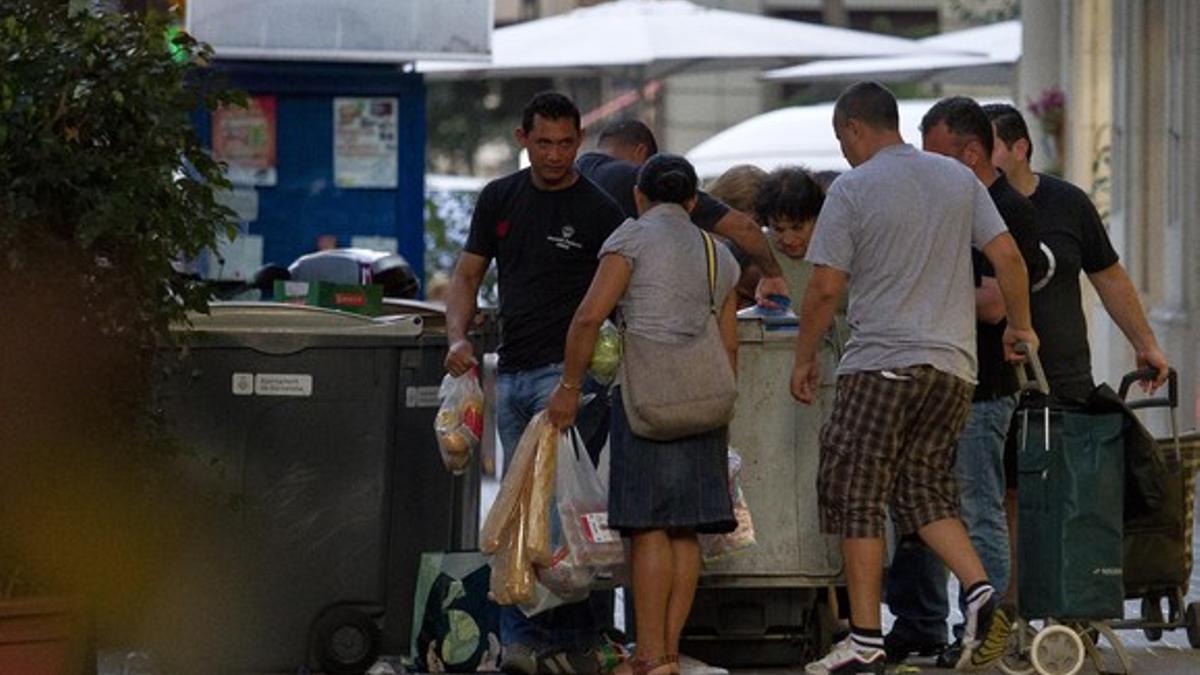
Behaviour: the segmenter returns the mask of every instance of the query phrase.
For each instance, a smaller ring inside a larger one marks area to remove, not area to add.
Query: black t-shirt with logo
[[[619,207],[604,191],[582,175],[570,188],[548,192],[534,187],[529,168],[487,184],[477,200],[465,251],[497,261],[501,319],[500,371],[508,372],[526,370],[562,361],[566,334],[576,309],[585,296],[599,263],[597,256],[603,242],[625,219]]]
[[[1046,273],[1046,260],[1041,250],[1036,225],[1036,210],[1032,203],[1013,188],[1005,177],[1000,175],[987,190],[1022,254],[1031,283],[1039,281]],[[1007,322],[1002,320],[997,325],[979,321],[977,327],[978,382],[973,400],[982,401],[1014,393],[1018,390],[1015,369],[1004,360],[1003,337]],[[995,277],[994,268],[984,255],[976,249],[972,249],[974,268],[977,276]]]
[[[1069,182],[1039,173],[1039,182],[1030,199],[1036,210],[1036,222],[1039,236],[1053,254],[1050,277],[1044,288],[1032,295],[1031,306],[1033,325],[1041,344],[1039,351],[1052,394],[1061,398],[1086,399],[1094,387],[1085,315],[1081,303],[1080,272],[1091,274],[1105,270],[1119,261],[1099,214],[1086,193]]]

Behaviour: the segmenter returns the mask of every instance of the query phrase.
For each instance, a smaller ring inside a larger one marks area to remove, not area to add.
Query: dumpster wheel
[[[996,665],[999,670],[1007,675],[1032,675],[1036,672],[1030,657],[1030,646],[1033,639],[1036,635],[1036,631],[1023,619],[1017,619],[1009,636],[1004,655]]]
[[[1200,602],[1193,602],[1188,605],[1185,616],[1187,635],[1190,644],[1193,649],[1200,649]]]
[[[1033,667],[1039,675],[1076,675],[1083,666],[1086,656],[1084,645],[1078,634],[1068,626],[1056,624],[1048,626],[1038,632],[1033,641],[1030,652],[1030,657]]]
[[[322,670],[331,675],[357,675],[364,672],[373,665],[378,657],[382,639],[381,630],[373,618],[359,609],[347,606],[335,606],[323,612],[314,624],[313,645],[317,661]]]
[[[1162,624],[1164,620],[1161,604],[1162,598],[1156,595],[1148,594],[1141,599],[1141,606],[1140,611],[1143,621],[1150,624]],[[1150,641],[1159,641],[1163,636],[1163,629],[1159,626],[1143,628],[1144,636]]]

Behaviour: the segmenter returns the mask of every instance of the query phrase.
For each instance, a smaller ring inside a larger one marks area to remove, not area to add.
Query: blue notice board
[[[315,251],[320,239],[336,238],[336,246],[350,246],[354,238],[380,238],[397,242],[397,252],[406,258],[419,279],[424,279],[424,232],[425,92],[423,77],[394,65],[240,61],[218,61],[215,67],[228,78],[232,86],[254,96],[275,97],[276,133],[276,168],[274,185],[243,186],[238,191],[256,190],[255,219],[243,224],[243,232],[262,237],[262,262],[287,265],[301,255]],[[347,142],[345,118],[340,133],[335,133],[335,101],[355,98],[394,99],[394,114],[378,104],[374,111],[395,120],[395,172],[352,155],[356,143],[370,159],[371,139]],[[212,147],[212,120],[210,114],[195,114],[195,124],[203,142]],[[343,186],[339,188],[335,168],[335,135],[344,140],[338,159]]]

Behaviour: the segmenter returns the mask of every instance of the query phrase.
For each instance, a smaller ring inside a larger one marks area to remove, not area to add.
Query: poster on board
[[[214,158],[227,164],[226,176],[234,185],[271,187],[277,183],[276,152],[277,105],[275,96],[251,96],[245,107],[223,106],[212,112],[212,142]]]
[[[339,97],[334,99],[334,174],[336,186],[340,188],[376,188],[393,189],[397,187],[398,155],[397,135],[398,119],[398,99],[393,97]]]

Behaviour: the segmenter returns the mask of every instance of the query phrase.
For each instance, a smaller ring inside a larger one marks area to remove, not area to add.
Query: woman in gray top
[[[702,561],[696,533],[723,533],[736,529],[727,478],[727,427],[662,443],[632,434],[617,385],[612,396],[609,524],[632,540],[632,581],[637,624],[637,654],[620,669],[636,675],[677,673],[679,640],[692,603]],[[600,325],[618,307],[626,331],[661,342],[682,343],[702,333],[712,312],[704,238],[688,217],[696,199],[696,174],[683,157],[657,154],[642,167],[635,192],[640,217],[628,220],[610,236],[600,250],[601,263],[586,297],[576,312],[567,337],[563,375],[548,404],[549,420],[561,429],[574,423],[582,384]],[[741,270],[725,246],[717,246],[716,298],[720,299],[718,323],[730,362],[736,367],[736,299],[733,290]]]

